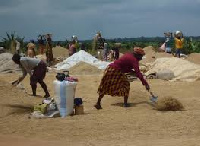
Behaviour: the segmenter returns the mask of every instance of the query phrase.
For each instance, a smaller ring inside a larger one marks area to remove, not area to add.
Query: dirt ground
[[[28,93],[27,95],[22,89],[13,88],[10,84],[10,82],[17,78],[19,74],[13,73],[8,74],[0,74],[0,146],[25,146],[46,145],[50,146],[55,144],[62,146],[71,145],[106,146],[110,145],[123,146],[127,145],[136,146],[178,146],[197,146],[200,142],[200,93],[199,89],[200,85],[200,81],[192,82],[172,82],[160,80],[148,80],[152,90],[160,98],[170,96],[179,100],[184,105],[185,109],[184,111],[173,111],[163,112],[155,110],[149,101],[149,94],[142,85],[139,80],[131,83],[131,86],[129,102],[132,106],[128,108],[122,107],[123,101],[123,97],[116,97],[106,96],[102,101],[102,105],[103,109],[98,111],[93,106],[98,98],[97,90],[102,74],[98,75],[75,75],[71,74],[79,79],[76,92],[76,97],[81,97],[83,100],[84,110],[85,114],[70,116],[63,118],[58,117],[54,118],[40,119],[28,118],[34,105],[40,103],[44,94],[40,86],[38,85],[37,97],[30,96],[31,90],[29,83],[29,77],[26,77],[22,83],[25,87]],[[56,73],[47,73],[45,81],[48,85],[49,90],[53,98],[54,91],[53,83]]]

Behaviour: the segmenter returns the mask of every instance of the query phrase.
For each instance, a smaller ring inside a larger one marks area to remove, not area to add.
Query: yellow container
[[[38,104],[34,106],[34,111],[39,111],[43,114],[47,113],[47,104]]]
[[[84,114],[84,110],[83,105],[78,105],[80,106],[75,106],[75,115],[79,115]]]

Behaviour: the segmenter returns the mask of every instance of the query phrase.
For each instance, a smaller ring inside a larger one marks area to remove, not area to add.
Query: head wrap
[[[133,52],[134,53],[136,54],[145,55],[145,53],[143,49],[139,47],[134,47]]]

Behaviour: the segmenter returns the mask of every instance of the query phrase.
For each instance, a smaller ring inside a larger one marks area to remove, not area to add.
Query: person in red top
[[[119,96],[123,96],[124,98],[124,107],[128,107],[130,105],[127,103],[130,89],[130,83],[125,73],[134,73],[135,71],[136,76],[140,79],[142,83],[146,88],[146,90],[150,91],[149,90],[150,88],[148,83],[147,82],[143,77],[142,73],[140,71],[139,66],[139,62],[145,54],[144,50],[143,49],[138,47],[134,47],[133,52],[134,53],[127,53],[117,60],[116,60],[107,67],[101,80],[98,90],[99,97],[96,104],[93,106],[97,109],[102,109],[101,104],[101,99],[105,96],[103,95]]]

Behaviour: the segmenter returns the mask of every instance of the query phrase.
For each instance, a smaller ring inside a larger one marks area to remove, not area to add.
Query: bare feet
[[[34,97],[38,96],[35,94],[31,94],[31,96],[36,96]]]
[[[95,104],[94,107],[98,110],[102,109],[101,105],[99,104]]]
[[[45,93],[44,98],[46,98],[50,97],[50,94],[46,94]]]
[[[126,103],[124,103],[124,107],[130,107],[130,104]]]

